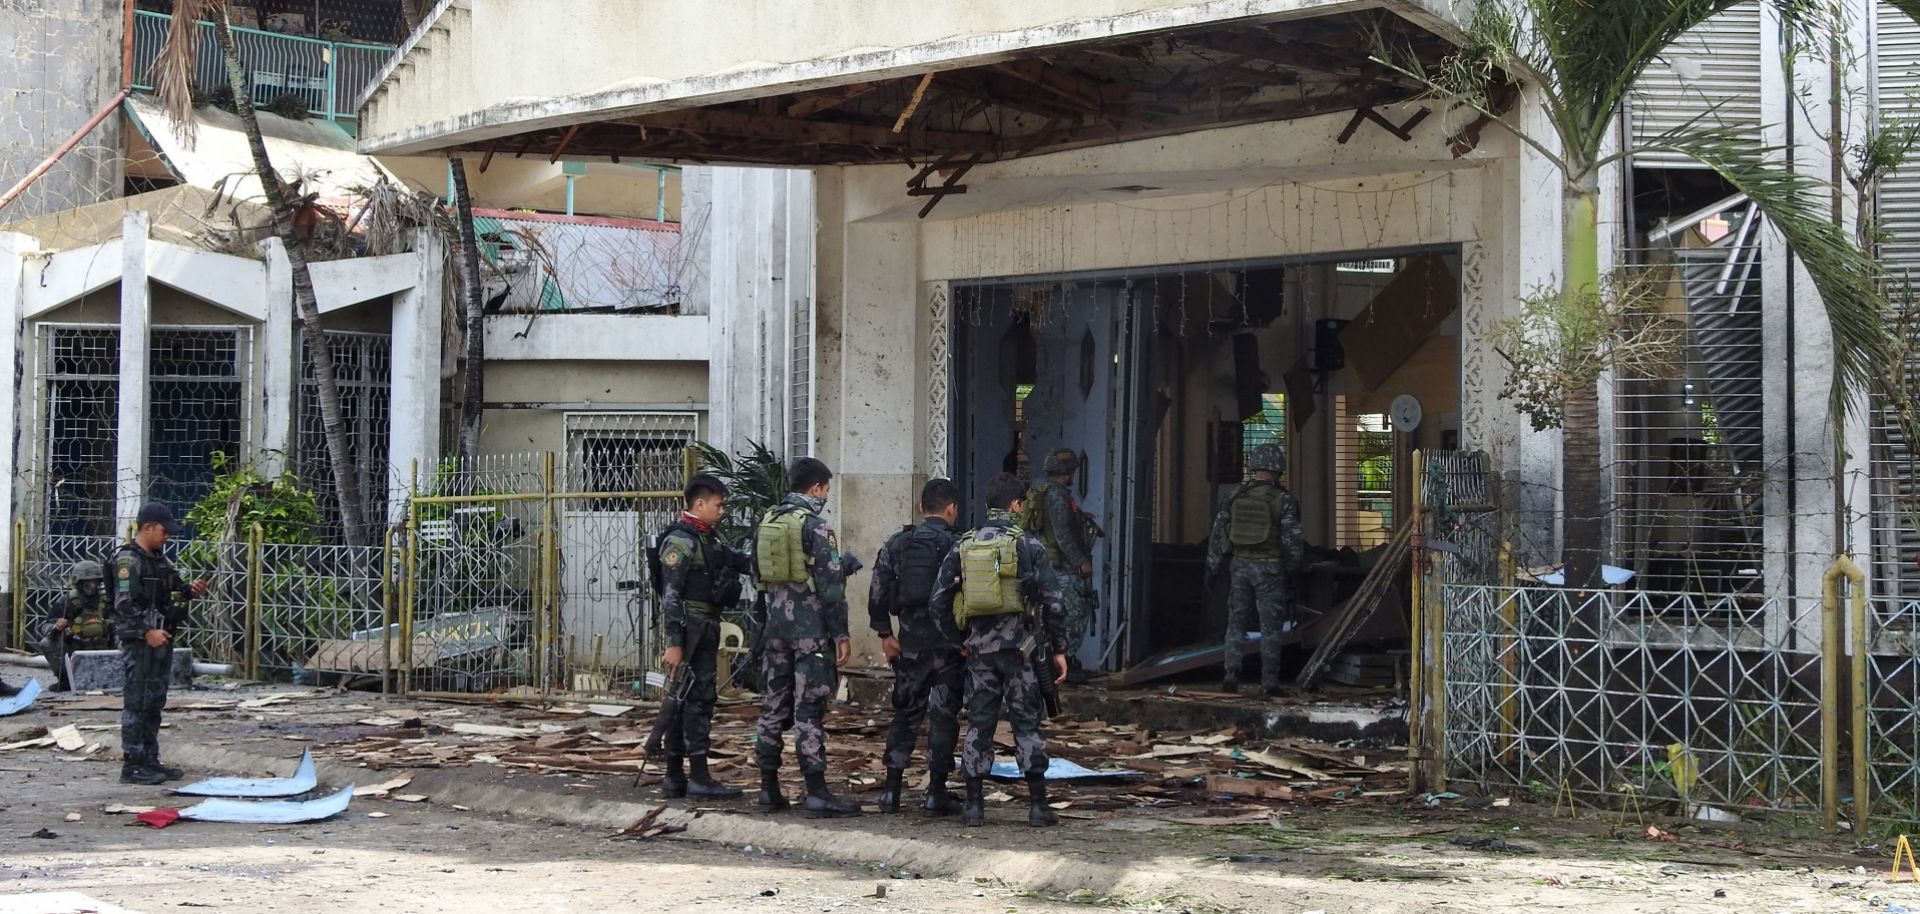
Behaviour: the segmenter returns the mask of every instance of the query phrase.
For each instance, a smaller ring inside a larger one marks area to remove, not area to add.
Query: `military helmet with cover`
[[[101,581],[104,577],[103,566],[98,561],[88,560],[82,560],[74,563],[69,570],[69,583],[77,584],[83,581]]]
[[[1070,475],[1078,471],[1079,465],[1078,456],[1070,449],[1062,448],[1051,452],[1043,463],[1043,471],[1047,476],[1062,475]]]
[[[1265,470],[1273,473],[1277,476],[1284,476],[1287,471],[1287,461],[1283,451],[1278,445],[1269,443],[1256,446],[1248,463],[1251,470]]]

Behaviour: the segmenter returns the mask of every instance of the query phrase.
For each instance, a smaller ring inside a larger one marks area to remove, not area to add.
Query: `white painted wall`
[[[232,323],[254,328],[251,423],[247,431],[263,468],[281,470],[293,444],[298,368],[292,286],[284,252],[276,240],[263,242],[259,261],[150,240],[148,213],[133,210],[123,217],[121,238],[84,248],[42,255],[33,237],[0,232],[0,313],[5,331],[0,336],[0,374],[19,381],[0,425],[0,439],[11,443],[0,455],[11,511],[0,544],[11,562],[12,519],[32,510],[30,483],[38,450],[31,438],[40,432],[38,389],[20,368],[33,321],[118,283],[117,305],[112,318],[120,327],[120,391],[117,422],[116,528],[130,524],[146,496],[149,331],[154,321],[155,285],[182,291]],[[323,312],[335,313],[364,302],[393,296],[392,460],[397,467],[416,457],[429,462],[438,456],[442,298],[440,242],[422,234],[413,253],[313,264],[315,286]]]

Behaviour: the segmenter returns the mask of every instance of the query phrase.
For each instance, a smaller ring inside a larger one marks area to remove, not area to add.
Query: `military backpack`
[[[954,606],[954,620],[963,629],[971,619],[1027,612],[1020,590],[1018,547],[1020,528],[1004,528],[999,536],[992,540],[980,540],[976,531],[970,532],[961,538],[957,546],[961,560],[961,593]]]
[[[764,584],[811,584],[803,541],[803,534],[806,512],[789,504],[771,509],[756,527],[754,556],[758,580]]]
[[[929,604],[940,567],[956,538],[948,531],[917,526],[908,527],[895,536],[889,544],[897,570],[894,580],[893,607],[895,615],[907,610],[924,608]]]

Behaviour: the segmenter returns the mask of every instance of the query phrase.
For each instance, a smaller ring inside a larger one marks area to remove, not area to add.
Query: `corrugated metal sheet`
[[[1873,481],[1873,567],[1870,574],[1876,597],[1894,605],[1882,607],[1884,612],[1893,612],[1898,605],[1920,600],[1920,569],[1913,561],[1920,552],[1920,535],[1911,530],[1900,508],[1900,500],[1915,498],[1917,464],[1912,449],[1885,412],[1875,414],[1871,470]],[[1920,26],[1885,3],[1876,3],[1876,90],[1884,118],[1909,119],[1920,117]],[[1920,278],[1920,165],[1911,165],[1889,175],[1880,186],[1878,205],[1882,227],[1889,236],[1880,253],[1890,269]],[[1920,366],[1908,365],[1909,378],[1914,377]]]
[[[1756,133],[1761,122],[1761,8],[1758,2],[1744,2],[1718,15],[1678,39],[1642,76],[1633,91],[1630,108],[1632,135],[1636,143],[1648,140],[1706,115],[1701,124],[1751,125]],[[1661,167],[1700,167],[1690,159],[1664,152],[1634,156],[1635,165]]]

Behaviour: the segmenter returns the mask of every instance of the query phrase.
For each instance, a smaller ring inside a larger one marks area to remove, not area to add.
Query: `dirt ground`
[[[1587,913],[1920,911],[1920,885],[1889,883],[1890,849],[1820,836],[1805,822],[1782,818],[1728,829],[1655,818],[1659,833],[1614,814],[1570,820],[1520,798],[1466,798],[1428,803],[1404,795],[1335,803],[1312,797],[1261,803],[1184,799],[1101,808],[1093,791],[1080,791],[1089,815],[1044,832],[1019,825],[1022,787],[1004,785],[986,830],[901,815],[815,824],[784,852],[663,837],[648,841],[612,840],[610,830],[509,819],[432,798],[416,803],[366,798],[337,820],[306,826],[261,827],[183,823],[156,833],[103,811],[109,804],[165,804],[162,790],[118,786],[111,747],[78,759],[52,747],[0,750],[0,914],[40,909],[14,906],[14,893],[70,891],[139,911],[204,906],[215,911],[346,911],[577,912],[613,910],[1047,912],[1103,907],[1132,910],[1301,914],[1577,911]],[[327,756],[363,735],[370,717],[459,709],[444,718],[487,725],[530,724],[530,713],[355,694],[240,709],[174,712],[162,741],[226,746],[280,758],[308,745]],[[472,764],[439,773],[577,799],[653,803],[658,791],[624,776]],[[114,714],[83,699],[46,705],[0,723],[0,728],[75,726],[87,740],[111,741]],[[1109,874],[1112,888],[1032,894],[1034,868],[1006,864],[985,876],[968,861],[1064,861],[1064,866]],[[707,811],[745,825],[801,826],[795,816],[767,816],[741,804]],[[905,858],[910,844],[921,857],[948,860],[950,868],[904,875],[880,863]],[[269,693],[195,691],[184,702],[242,699]],[[391,767],[353,780],[368,785],[396,775]],[[1108,791],[1145,799],[1138,784]]]

